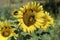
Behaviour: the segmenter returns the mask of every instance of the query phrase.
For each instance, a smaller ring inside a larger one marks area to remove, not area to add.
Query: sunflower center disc
[[[34,15],[32,10],[27,10],[24,14],[23,16],[23,20],[25,24],[25,25],[29,26],[33,25],[36,21],[35,19],[35,15]]]
[[[2,31],[2,36],[7,37],[10,35],[10,30],[8,28],[4,28]]]
[[[4,37],[8,37],[10,34],[10,32],[8,31],[4,31],[6,32],[2,32],[2,34]]]

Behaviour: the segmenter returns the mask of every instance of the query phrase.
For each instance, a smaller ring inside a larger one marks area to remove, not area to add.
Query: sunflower
[[[43,17],[44,19],[43,26],[41,26],[41,29],[46,30],[49,26],[54,24],[54,20],[53,19],[49,14],[50,13],[45,11],[45,16]]]
[[[8,40],[9,37],[17,35],[14,33],[15,28],[12,28],[10,27],[10,23],[6,21],[4,22],[0,22],[0,40]]]
[[[14,17],[18,19],[20,27],[20,29],[21,27],[23,31],[26,32],[31,33],[29,32],[33,32],[37,29],[35,28],[40,28],[41,25],[42,27],[42,23],[44,19],[42,18],[44,15],[44,13],[42,5],[38,4],[40,3],[33,2],[29,2],[28,4],[23,6],[23,7],[20,8],[20,10],[16,10],[12,13]]]
[[[21,29],[25,32],[31,33],[29,32],[35,32],[33,31],[37,30],[37,28],[44,30],[46,30],[48,27],[49,26],[53,24],[53,19],[49,14],[48,12],[44,11],[42,5],[38,4],[40,3],[33,2],[29,2],[28,4],[23,6],[23,7],[20,8],[20,10],[15,10],[12,14],[14,17],[18,19],[20,28],[23,28]]]

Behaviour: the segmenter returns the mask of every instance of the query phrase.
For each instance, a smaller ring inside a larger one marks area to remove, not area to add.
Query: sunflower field
[[[60,0],[0,0],[0,40],[60,40]]]

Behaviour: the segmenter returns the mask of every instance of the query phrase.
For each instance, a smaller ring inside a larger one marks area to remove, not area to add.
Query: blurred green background
[[[16,19],[14,18],[13,18],[11,14],[13,10],[17,9],[17,10],[21,7],[27,3],[32,1],[36,1],[37,3],[41,3],[41,5],[43,5],[44,10],[50,12],[50,14],[54,19],[55,25],[53,29],[49,28],[48,28],[46,32],[41,31],[43,30],[38,30],[37,32],[30,34],[32,35],[28,35],[25,33],[21,33],[21,37],[18,37],[17,40],[56,40],[60,40],[60,0],[0,0],[0,21],[6,20],[5,19],[14,21]],[[23,34],[23,38],[22,36]],[[22,38],[23,39],[21,39],[21,38]]]

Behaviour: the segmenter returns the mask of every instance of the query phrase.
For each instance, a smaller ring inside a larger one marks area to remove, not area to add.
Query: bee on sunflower
[[[20,8],[20,10],[16,10],[11,14],[15,17],[15,19],[16,17],[19,22],[20,29],[21,27],[23,31],[26,32],[30,33],[35,31],[35,29],[36,31],[38,27],[40,29],[43,25],[45,19],[42,17],[45,17],[45,12],[44,14],[43,6],[38,3],[34,2],[29,2],[28,4],[23,6],[23,7]]]
[[[17,36],[14,32],[14,30],[17,30],[15,28],[11,28],[10,26],[10,22],[6,21],[2,22],[0,22],[0,40],[8,40],[8,38],[13,36],[16,37]]]

